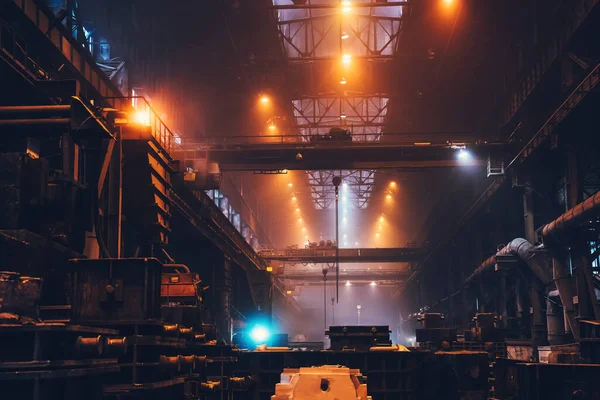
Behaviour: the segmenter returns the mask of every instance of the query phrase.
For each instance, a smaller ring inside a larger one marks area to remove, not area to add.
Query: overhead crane
[[[418,261],[421,257],[422,253],[421,248],[411,247],[405,248],[339,248],[339,263],[363,263],[378,262],[383,263],[394,262],[405,262]],[[289,263],[336,263],[336,248],[328,249],[294,249],[272,250],[266,250],[259,253],[260,257],[269,261],[277,261]]]
[[[206,138],[203,142],[192,144],[184,144],[182,152],[178,157],[185,160],[209,159],[218,163],[223,171],[272,170],[370,169],[401,168],[433,168],[475,166],[487,166],[490,154],[498,154],[502,149],[501,144],[478,141],[469,141],[460,136],[455,139],[438,137],[434,140],[424,140],[417,135],[402,135],[398,134],[389,139],[368,142],[362,141],[314,141],[300,135],[235,137],[226,139]],[[466,148],[470,151],[467,158],[458,157],[458,152]]]

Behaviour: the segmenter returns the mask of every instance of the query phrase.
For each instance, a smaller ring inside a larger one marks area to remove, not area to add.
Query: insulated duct
[[[544,285],[550,284],[553,280],[551,271],[543,254],[536,250],[534,246],[525,239],[521,238],[517,238],[510,242],[495,254],[484,261],[471,275],[466,282],[467,284],[484,272],[495,266],[497,257],[511,255],[515,256],[525,262],[525,263]]]
[[[496,263],[496,258],[499,256],[513,255],[523,261],[547,289],[549,291],[553,289],[552,283],[556,281],[559,291],[560,298],[563,305],[568,322],[572,332],[576,332],[573,328],[575,325],[573,310],[573,293],[568,275],[564,275],[564,268],[555,258],[553,261],[553,270],[549,267],[547,259],[543,252],[537,251],[535,247],[525,239],[521,238],[517,238],[510,242],[503,248],[494,255],[485,260],[471,275],[466,282],[468,284],[478,276],[493,267]],[[549,330],[549,339],[554,341],[556,334],[554,314],[551,314],[552,334]]]
[[[541,231],[541,235],[545,242],[551,245],[553,240],[563,235],[569,230],[576,227],[600,213],[600,192],[598,192],[588,198],[543,227]],[[566,266],[562,261],[555,257],[553,263],[554,278],[566,313],[570,314],[568,319],[575,337],[577,333],[576,326],[574,326],[573,299],[575,292],[574,284]],[[586,276],[586,281],[591,298],[597,300],[593,286],[593,278],[589,269],[589,261],[584,261],[586,267],[584,272]],[[600,317],[600,310],[596,301],[594,301],[593,306],[596,318]]]

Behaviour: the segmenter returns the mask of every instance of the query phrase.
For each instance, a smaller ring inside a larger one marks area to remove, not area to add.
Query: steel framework
[[[397,49],[402,25],[402,12],[405,1],[387,4],[373,0],[359,2],[348,7],[335,0],[316,1],[309,0],[300,7],[289,6],[289,2],[282,0],[273,0],[274,7],[277,11],[280,36],[283,49],[292,64],[307,65],[310,70],[312,62],[339,63],[346,57],[351,57],[353,62],[361,63],[392,60]],[[389,95],[384,93],[363,93],[337,91],[324,95],[299,97],[293,100],[293,110],[300,133],[307,137],[326,134],[332,127],[345,127],[365,141],[376,141],[380,139],[388,107]],[[366,171],[345,170],[341,171],[307,171],[312,197],[317,209],[328,209],[334,202],[333,176],[338,175],[350,186],[351,202],[355,207],[362,209],[367,207],[374,181],[374,170]],[[316,90],[319,84],[311,71],[311,79],[305,93]]]
[[[379,141],[388,105],[388,97],[381,95],[355,95],[351,97],[340,97],[320,96],[303,98],[293,101],[294,112],[301,134],[307,137],[325,134],[333,127],[340,126],[348,128],[361,140],[368,141]],[[361,209],[366,208],[372,192],[372,186],[374,182],[374,170],[363,171],[347,170],[345,171],[307,171],[311,188],[311,195],[317,209],[328,209],[335,198],[332,183],[333,176],[337,175],[341,177],[343,181],[350,185],[351,201],[355,207]]]
[[[326,4],[315,4],[310,0],[307,6],[302,8],[278,8],[278,25],[285,52],[290,62],[312,61],[339,57],[342,51],[348,52],[354,57],[365,57],[371,59],[392,59],[397,47],[399,34],[402,22],[402,7],[405,3],[381,7],[382,2],[363,2],[355,4],[351,12],[343,13],[337,1],[331,0]],[[273,0],[275,6],[282,6],[288,1],[282,0]]]

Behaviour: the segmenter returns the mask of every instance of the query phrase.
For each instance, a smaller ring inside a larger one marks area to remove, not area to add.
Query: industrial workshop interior
[[[0,0],[0,399],[15,400],[600,400],[600,86],[600,3],[595,0]]]

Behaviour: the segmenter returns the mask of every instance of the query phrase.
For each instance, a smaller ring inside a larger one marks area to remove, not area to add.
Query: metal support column
[[[525,239],[531,243],[535,243],[536,241],[535,232],[534,217],[533,196],[533,192],[531,188],[531,181],[527,178],[525,187],[523,189],[523,200],[524,222],[524,233]]]
[[[111,157],[108,174],[108,215],[107,244],[108,250],[112,257],[121,258],[121,244],[122,200],[122,150],[119,133],[114,145]]]
[[[231,343],[231,268],[230,261],[221,255],[217,255],[213,264],[214,272],[213,308],[214,321],[221,337],[227,344]]]

